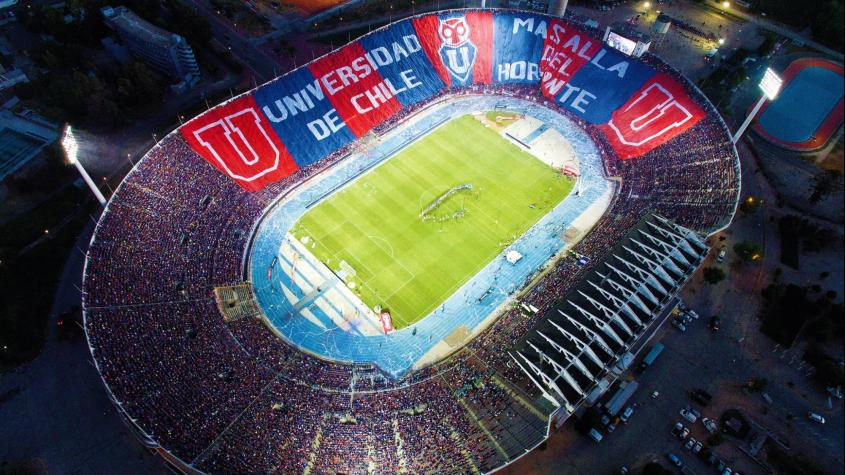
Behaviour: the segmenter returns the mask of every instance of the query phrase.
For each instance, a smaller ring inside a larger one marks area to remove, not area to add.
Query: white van
[[[818,423],[822,424],[826,423],[824,417],[816,413],[812,412],[808,412],[807,417],[811,420]]]

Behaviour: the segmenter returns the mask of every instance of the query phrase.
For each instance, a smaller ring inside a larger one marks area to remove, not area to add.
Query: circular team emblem
[[[470,75],[475,62],[477,49],[470,39],[470,29],[465,17],[455,17],[440,20],[438,32],[442,42],[439,51],[441,61],[450,73],[454,81],[464,84],[471,81]]]
[[[469,27],[464,17],[459,17],[457,18],[452,18],[441,21],[438,31],[440,37],[444,45],[451,47],[457,47],[466,43],[469,39]]]

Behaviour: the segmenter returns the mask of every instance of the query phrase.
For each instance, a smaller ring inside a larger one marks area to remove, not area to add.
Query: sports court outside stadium
[[[843,124],[843,68],[842,64],[820,58],[801,58],[791,62],[783,73],[784,87],[777,100],[765,105],[754,128],[756,132],[769,141],[782,147],[799,152],[809,152],[823,147]]]
[[[381,307],[389,310],[396,330],[422,319],[520,235],[567,196],[575,179],[565,175],[509,142],[470,114],[450,121],[340,191],[311,208],[294,227],[292,234],[335,273],[343,274],[343,280],[370,308]]]

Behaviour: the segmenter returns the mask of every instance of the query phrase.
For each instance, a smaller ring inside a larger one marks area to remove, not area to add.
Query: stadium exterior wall
[[[86,331],[86,341],[93,358],[93,362],[108,395],[126,424],[144,446],[156,451],[173,466],[184,473],[200,473],[189,463],[182,461],[171,452],[164,448],[140,427],[136,424],[129,414],[124,410],[123,405],[114,394],[103,376],[103,372],[95,355],[96,349],[92,344],[88,329],[88,323],[89,319],[85,288],[83,288],[82,297],[83,321]],[[232,98],[226,101],[195,118],[190,123],[205,116],[211,112],[236,103],[250,97],[260,89],[280,79],[288,77],[303,69],[311,66],[335,53],[331,52],[316,59],[301,68],[285,74],[274,80]],[[555,19],[543,15],[503,10],[486,10],[492,12],[517,15],[529,15],[535,18],[544,18],[550,22]],[[109,213],[110,201],[104,209],[89,243],[90,248],[96,240],[98,230],[103,221],[102,217]],[[708,108],[713,113],[718,114],[710,103],[695,86],[687,81],[686,87],[693,88],[698,95],[705,100],[698,102]],[[396,24],[435,15],[420,15],[387,25],[367,35],[385,31]],[[437,14],[440,18],[462,15],[476,10],[454,10],[441,12]],[[186,134],[185,126],[173,130],[160,141],[165,142],[172,139],[176,134]],[[83,271],[83,282],[87,281],[89,260],[86,255]],[[723,225],[709,234],[717,233],[729,225],[730,218]],[[738,201],[739,193],[737,193],[731,216],[735,214]],[[139,166],[143,160],[134,165],[127,176],[131,175]],[[117,188],[114,193],[118,193],[126,182],[125,179]],[[726,132],[727,127],[720,115],[719,119]],[[506,467],[526,454],[524,454],[509,462]],[[158,147],[160,142],[156,142],[151,151]],[[245,263],[248,253],[245,253],[243,258]],[[550,430],[547,425],[546,438]],[[559,99],[559,95],[550,99]],[[500,471],[503,466],[493,471]],[[589,34],[583,36],[592,38]],[[257,221],[254,226],[258,225]]]

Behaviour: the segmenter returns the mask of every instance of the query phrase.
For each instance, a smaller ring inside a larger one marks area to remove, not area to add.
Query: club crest
[[[441,41],[439,52],[441,61],[455,79],[462,83],[467,82],[475,62],[477,54],[477,49],[470,39],[470,28],[464,17],[458,17],[441,20],[439,24],[438,31]]]

